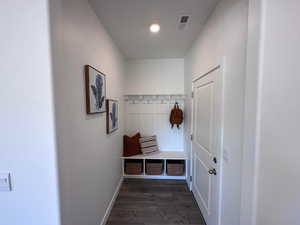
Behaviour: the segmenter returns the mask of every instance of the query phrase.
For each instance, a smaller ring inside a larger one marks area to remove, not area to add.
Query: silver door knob
[[[216,175],[217,173],[216,169],[212,168],[214,169],[211,169],[207,172],[212,175]]]

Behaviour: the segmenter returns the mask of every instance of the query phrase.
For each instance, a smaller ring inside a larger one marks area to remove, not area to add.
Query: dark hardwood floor
[[[110,215],[108,219],[107,225],[172,225],[181,224],[206,225],[196,202],[192,194],[189,190],[185,181],[165,180],[155,180],[133,179],[125,179]]]

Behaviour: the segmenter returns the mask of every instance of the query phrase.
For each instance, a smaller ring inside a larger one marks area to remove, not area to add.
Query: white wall
[[[300,79],[298,74],[300,45],[299,46],[300,34],[298,28],[300,25],[300,2],[293,0],[284,1],[276,0],[264,0],[262,3],[262,10],[259,17],[261,25],[260,43],[258,47],[260,52],[260,61],[252,66],[256,67],[258,65],[260,69],[257,74],[259,78],[257,104],[258,102],[258,117],[259,129],[256,134],[258,136],[257,143],[259,153],[258,155],[257,182],[256,225],[263,225],[267,224],[278,225],[284,224],[295,225],[299,225],[300,198],[299,191],[300,187],[299,172],[300,171],[299,162],[300,155],[299,148],[299,124],[300,106],[299,101]]]
[[[122,150],[123,120],[123,106],[122,102],[125,68],[123,58],[86,0],[60,0],[53,3],[52,20],[53,47],[56,114],[57,134],[59,157],[62,211],[62,225],[99,225],[121,178],[121,163],[120,158]],[[106,135],[106,113],[86,116],[84,78],[84,64],[89,64],[106,74],[107,90],[107,97],[120,100],[119,125],[119,130],[111,135]]]
[[[186,96],[190,96],[192,83],[191,82],[192,78],[200,75],[208,71],[208,69],[220,62],[221,57],[225,56],[226,60],[224,80],[224,141],[223,152],[227,152],[227,160],[223,160],[222,168],[224,177],[222,191],[223,191],[221,225],[238,225],[240,222],[240,202],[242,143],[243,135],[244,89],[246,53],[247,31],[247,19],[248,1],[244,0],[221,0],[208,20],[200,35],[185,58],[185,90]],[[186,149],[190,149],[189,136],[191,132],[190,124],[191,106],[191,101],[190,97],[186,99],[185,106],[186,121],[185,130]]]
[[[179,102],[182,110],[184,106],[183,100],[184,98],[184,59],[174,58],[176,59],[151,59],[131,60],[127,61],[126,86],[125,94],[130,95],[137,95],[129,97],[126,102],[126,107],[125,118],[126,122],[125,127],[125,133],[131,135],[138,131],[140,132],[142,136],[151,135],[157,135],[158,139],[158,144],[161,151],[184,151],[183,138],[183,123],[178,131],[177,127],[172,130],[169,121],[170,112],[174,106],[175,101]],[[175,94],[179,96],[171,96]]]
[[[144,59],[142,60],[131,60],[127,61],[126,89],[125,94],[150,95],[161,94],[159,95],[168,94],[184,94],[184,59]]]
[[[39,225],[59,225],[59,210],[55,143],[53,97],[49,34],[48,1],[44,0],[31,0],[25,1],[5,0],[0,2],[0,25],[1,29],[0,54],[0,80],[1,85],[0,92],[1,109],[0,114],[0,172],[12,172],[13,192],[0,192],[0,225],[18,225],[22,224]]]

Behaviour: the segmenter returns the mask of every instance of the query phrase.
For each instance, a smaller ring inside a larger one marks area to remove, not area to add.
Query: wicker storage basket
[[[146,174],[149,175],[161,175],[163,172],[163,161],[161,160],[146,160]]]
[[[143,161],[141,160],[126,160],[125,163],[125,173],[131,175],[139,175],[143,173]]]
[[[172,176],[183,176],[185,173],[185,165],[184,160],[168,160],[167,163],[167,175]]]

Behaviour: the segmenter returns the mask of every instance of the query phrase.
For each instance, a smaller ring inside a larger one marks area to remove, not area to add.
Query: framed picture
[[[118,124],[119,120],[118,115],[118,102],[117,100],[113,100],[109,99],[106,101],[107,113],[107,134],[109,134],[117,130],[118,128]]]
[[[86,109],[88,114],[90,114],[101,113],[106,112],[106,103],[105,105],[106,99],[106,76],[102,73],[96,69],[89,65],[85,65],[85,75],[86,97]]]

